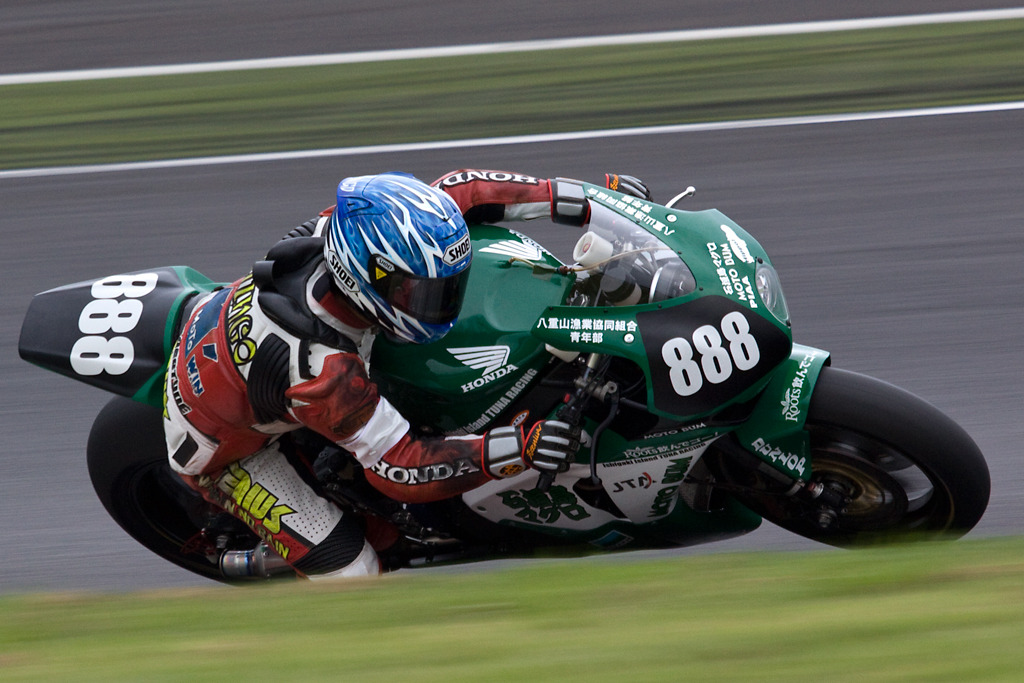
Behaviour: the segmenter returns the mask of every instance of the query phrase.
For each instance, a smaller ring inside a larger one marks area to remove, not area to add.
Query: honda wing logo
[[[453,356],[465,365],[474,369],[481,369],[485,375],[494,371],[505,365],[509,359],[510,350],[509,346],[481,346],[479,347],[466,347],[447,349]]]
[[[483,253],[490,253],[504,256],[520,258],[531,261],[535,261],[541,259],[542,255],[541,249],[535,244],[528,244],[523,242],[510,240],[505,240],[493,244],[480,250]]]
[[[481,376],[471,382],[462,385],[462,389],[465,393],[485,385],[518,369],[517,367],[508,363],[510,352],[510,347],[506,345],[484,346],[451,348],[447,350],[464,365],[473,369],[481,371]]]
[[[746,242],[728,225],[723,224],[719,227],[724,232],[732,250],[736,257],[745,263],[754,263],[754,258],[750,253]]]

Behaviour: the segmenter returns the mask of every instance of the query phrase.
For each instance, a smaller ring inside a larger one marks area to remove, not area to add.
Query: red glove
[[[606,188],[642,199],[651,200],[651,194],[649,189],[644,182],[635,176],[615,174],[610,173],[605,175],[606,183]]]

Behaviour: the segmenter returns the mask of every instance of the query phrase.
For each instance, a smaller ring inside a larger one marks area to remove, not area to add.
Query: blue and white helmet
[[[393,336],[412,343],[428,343],[440,339],[453,327],[462,306],[472,256],[468,228],[457,205],[448,195],[407,174],[388,173],[379,175],[346,178],[337,187],[337,202],[325,240],[325,257],[327,266],[338,286],[356,308]]]

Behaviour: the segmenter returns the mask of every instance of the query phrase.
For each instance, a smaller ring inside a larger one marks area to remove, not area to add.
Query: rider
[[[208,500],[242,520],[264,540],[256,554],[224,553],[221,568],[227,572],[263,572],[248,566],[254,559],[282,565],[270,549],[299,574],[310,576],[349,576],[379,572],[379,562],[359,520],[320,495],[309,459],[279,436],[304,425],[333,441],[364,468],[368,482],[392,499],[410,504],[453,497],[493,479],[515,475],[529,468],[552,473],[564,470],[578,443],[576,430],[563,422],[541,419],[525,436],[521,427],[499,427],[477,436],[420,439],[410,434],[410,425],[368,378],[366,364],[375,333],[415,344],[437,341],[454,326],[462,303],[472,257],[467,223],[548,217],[563,224],[584,225],[590,208],[577,181],[539,179],[512,172],[460,170],[443,176],[431,186],[403,173],[346,178],[337,187],[337,204],[289,233],[243,278],[206,296],[192,311],[170,358],[165,396],[165,433],[171,467]],[[608,174],[605,183],[613,189],[648,197],[647,188],[633,177]],[[418,468],[429,477],[396,476]]]

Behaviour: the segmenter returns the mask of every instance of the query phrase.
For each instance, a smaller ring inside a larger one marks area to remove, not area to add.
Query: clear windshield
[[[675,251],[667,246],[657,237],[639,226],[630,219],[592,201],[589,229],[578,241],[573,253],[578,274],[578,280],[568,303],[581,306],[619,306],[651,303],[684,296],[696,290],[696,283],[691,271]]]

